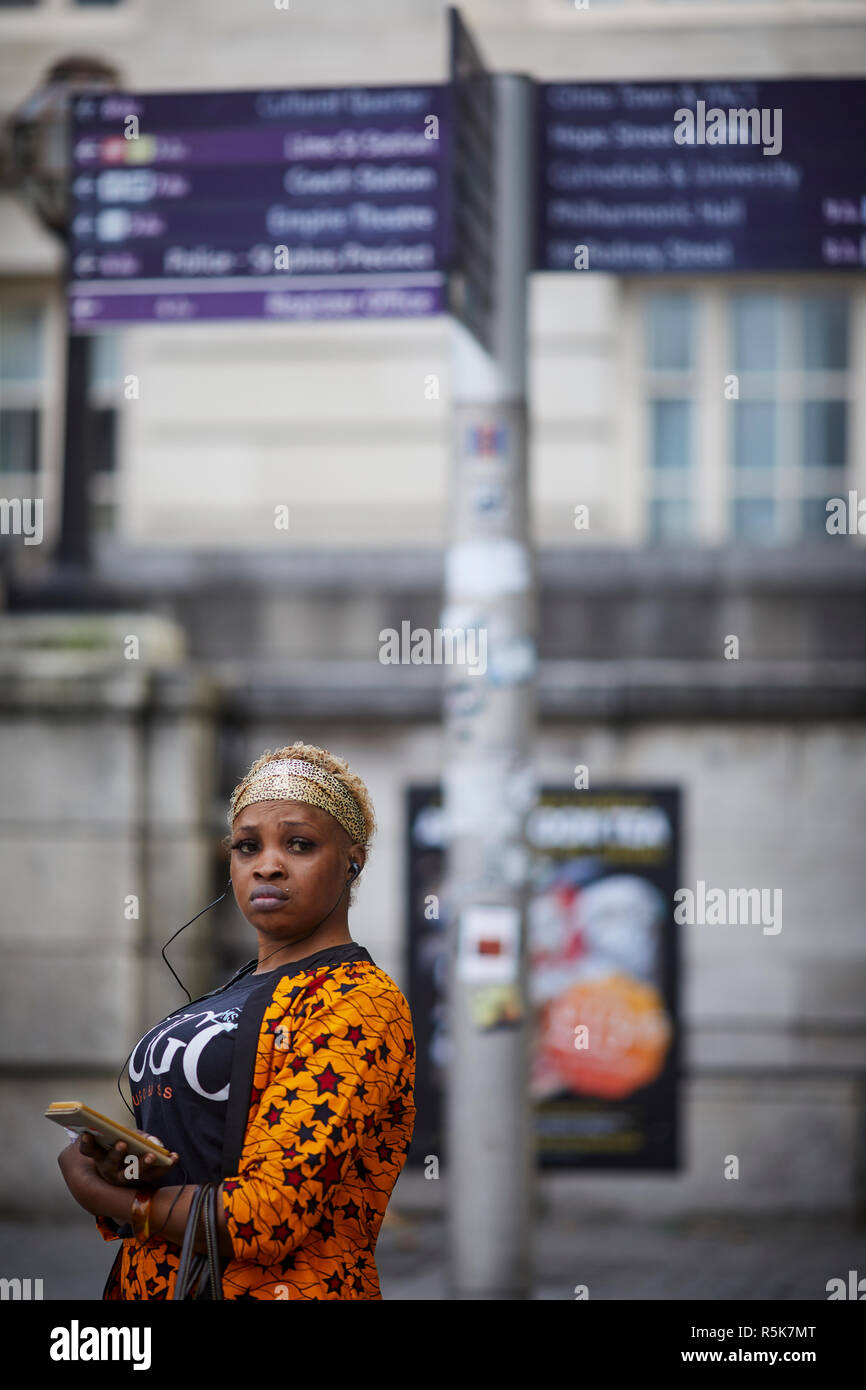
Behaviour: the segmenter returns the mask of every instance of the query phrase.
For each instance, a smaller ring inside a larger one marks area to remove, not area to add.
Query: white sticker
[[[517,908],[505,905],[473,905],[460,913],[458,938],[457,973],[459,978],[467,982],[491,984],[511,983],[517,979],[519,966],[520,912]]]
[[[507,638],[489,644],[488,666],[490,685],[502,687],[513,686],[531,679],[535,673],[537,665],[536,648],[531,638],[518,636],[512,639]]]
[[[445,581],[446,591],[452,600],[461,601],[527,592],[530,586],[530,569],[528,548],[515,540],[507,537],[490,537],[460,543],[448,549],[445,562]]]

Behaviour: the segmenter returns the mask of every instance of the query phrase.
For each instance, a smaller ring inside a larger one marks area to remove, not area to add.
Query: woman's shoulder
[[[274,990],[271,1003],[285,1005],[288,1010],[319,1011],[324,1008],[338,1007],[343,1000],[351,1001],[355,1007],[360,1006],[362,999],[376,1000],[402,1014],[409,1016],[408,1002],[396,981],[372,959],[312,966],[297,974],[279,979]]]

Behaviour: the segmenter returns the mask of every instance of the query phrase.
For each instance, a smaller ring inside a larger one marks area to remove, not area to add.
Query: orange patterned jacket
[[[388,1201],[405,1160],[414,1129],[415,1045],[409,1005],[394,981],[374,963],[365,948],[352,943],[317,952],[312,965],[253,991],[242,1008],[235,1037],[222,1165],[222,1198],[234,1257],[223,1257],[223,1299],[382,1299],[373,1252]],[[121,1235],[111,1221],[95,1218],[105,1240],[124,1240],[102,1294],[105,1300],[171,1299],[181,1248],[156,1237],[144,1243]]]

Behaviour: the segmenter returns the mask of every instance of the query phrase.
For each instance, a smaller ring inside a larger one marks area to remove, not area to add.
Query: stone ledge
[[[866,718],[866,662],[745,662],[740,665],[718,661],[639,660],[610,662],[542,661],[539,665],[537,700],[539,717],[544,720],[612,719],[629,721],[707,719],[757,720]],[[257,665],[258,679],[252,683],[245,663],[215,663],[211,671],[220,688],[223,713],[302,717],[421,720],[436,721],[442,716],[443,670],[436,667],[383,666],[375,662],[306,660],[284,667],[271,662]]]
[[[235,550],[135,547],[110,538],[101,541],[93,573],[85,579],[57,575],[48,561],[29,574],[19,573],[9,584],[14,607],[30,606],[42,600],[87,599],[90,603],[127,602],[122,596],[142,592],[177,594],[179,590],[205,589],[225,583],[234,588],[280,587],[286,581],[302,591],[326,593],[367,588],[425,593],[441,591],[445,552],[441,547],[355,550],[322,548],[299,550],[285,554]],[[569,590],[577,597],[588,593],[642,594],[649,584],[656,592],[686,588],[698,592],[809,592],[866,589],[866,546],[840,538],[788,547],[696,547],[677,549],[612,545],[589,547],[577,540],[574,547],[541,548],[533,553],[538,581],[542,590]]]

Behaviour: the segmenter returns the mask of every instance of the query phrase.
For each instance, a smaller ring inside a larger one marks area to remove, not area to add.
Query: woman
[[[315,746],[298,743],[261,756],[234,790],[229,811],[232,889],[258,940],[258,954],[225,985],[175,1012],[140,1039],[128,1063],[137,1126],[170,1148],[176,1164],[155,1174],[147,1159],[139,1166],[146,1176],[129,1182],[122,1141],[107,1156],[86,1136],[67,1147],[58,1161],[74,1199],[94,1216],[105,1239],[124,1241],[104,1291],[104,1299],[171,1299],[187,1215],[197,1183],[222,1180],[217,1205],[224,1299],[382,1299],[373,1252],[389,1197],[405,1161],[414,1126],[414,1039],[410,1011],[402,992],[349,935],[348,909],[353,881],[362,870],[376,822],[365,785],[340,759]],[[207,1249],[200,1231],[193,1250]]]

